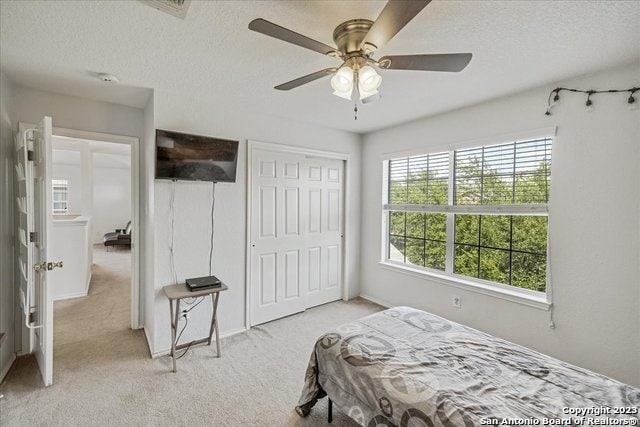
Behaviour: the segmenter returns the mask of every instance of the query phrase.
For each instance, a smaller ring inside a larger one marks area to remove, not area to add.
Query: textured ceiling
[[[361,107],[357,122],[353,118],[353,104],[332,95],[328,79],[319,80],[288,92],[274,91],[273,85],[337,64],[336,60],[248,30],[246,25],[258,16],[332,45],[332,31],[339,23],[352,18],[375,19],[386,2],[374,1],[193,1],[184,21],[134,1],[4,1],[0,2],[0,66],[14,83],[45,90],[140,107],[145,105],[151,87],[168,96],[176,109],[187,109],[193,99],[205,97],[227,109],[258,114],[265,112],[296,121],[363,133],[570,77],[640,59],[640,1],[434,1],[376,55],[424,53],[472,52],[474,56],[468,67],[460,73],[445,73],[383,70],[382,100]],[[120,86],[107,85],[94,78],[97,72],[109,72],[121,77]]]

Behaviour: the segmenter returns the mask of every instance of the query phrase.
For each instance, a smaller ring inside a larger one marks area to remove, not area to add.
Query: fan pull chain
[[[357,120],[357,116],[358,112],[357,104],[354,104],[354,120]]]

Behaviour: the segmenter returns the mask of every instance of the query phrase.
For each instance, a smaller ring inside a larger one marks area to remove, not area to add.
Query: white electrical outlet
[[[185,319],[189,319],[189,312],[187,310],[183,310],[181,316],[181,318]]]
[[[461,308],[461,297],[458,295],[454,295],[452,298],[452,303],[453,307],[457,308]]]

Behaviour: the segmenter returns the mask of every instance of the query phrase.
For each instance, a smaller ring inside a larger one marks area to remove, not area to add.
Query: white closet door
[[[306,211],[308,204],[305,178],[308,174],[303,155],[255,149],[252,154],[251,199],[251,324],[255,325],[306,310],[306,280],[308,276],[305,231],[308,227],[306,221]]]
[[[343,222],[344,204],[343,199],[344,177],[343,160],[308,158],[306,162],[307,166],[307,197],[308,203],[307,234],[305,256],[308,264],[307,295],[307,308],[341,299],[342,281],[343,234]]]

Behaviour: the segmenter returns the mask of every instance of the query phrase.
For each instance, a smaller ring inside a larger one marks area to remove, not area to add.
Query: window
[[[547,251],[547,228],[552,138],[539,139],[387,160],[385,164],[387,183],[384,210],[388,226],[386,234],[386,261],[469,279],[487,284],[497,284],[539,292],[546,291]]]
[[[69,214],[68,205],[68,180],[52,180],[53,196],[53,214]]]

